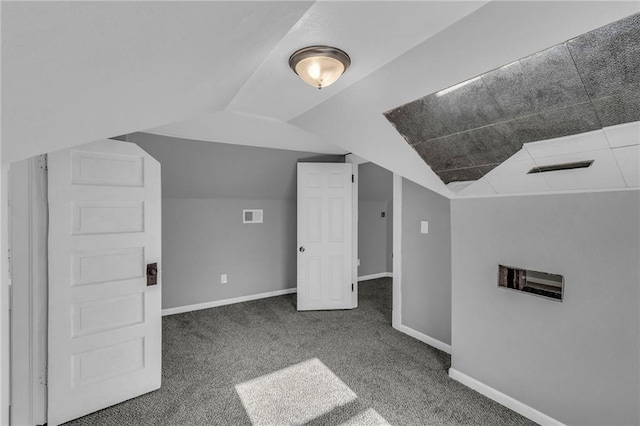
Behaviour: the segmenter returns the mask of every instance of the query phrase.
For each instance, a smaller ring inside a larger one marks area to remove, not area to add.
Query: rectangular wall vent
[[[561,275],[518,268],[508,266],[498,265],[498,287],[521,291],[559,301],[563,301],[564,277]]]
[[[263,223],[263,210],[261,209],[247,209],[243,210],[243,223]]]
[[[563,170],[567,170],[583,168],[587,168],[593,164],[594,160],[586,160],[582,161],[566,163],[550,165],[535,167],[529,170],[527,174],[540,173]]]

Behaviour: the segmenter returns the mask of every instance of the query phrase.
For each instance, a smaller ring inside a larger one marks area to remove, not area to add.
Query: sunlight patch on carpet
[[[355,400],[358,396],[318,359],[315,358],[234,386],[253,425],[268,425],[303,424]],[[360,415],[365,415],[369,410]]]
[[[378,413],[373,409],[371,408],[353,417],[347,421],[340,424],[340,426],[390,426],[388,422]]]

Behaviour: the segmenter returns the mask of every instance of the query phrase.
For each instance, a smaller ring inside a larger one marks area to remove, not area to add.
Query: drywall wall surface
[[[358,270],[359,277],[393,271],[388,261],[392,246],[392,219],[389,208],[392,204],[393,194],[393,174],[387,170],[373,163],[365,163],[358,166],[358,199],[359,203],[358,222],[358,256],[360,263]],[[380,214],[384,213],[384,217]]]
[[[126,140],[136,143],[162,164],[163,208],[163,309],[179,307],[281,290],[296,287],[296,163],[303,161],[339,162],[345,159],[341,156],[198,141],[141,133],[126,135]],[[264,219],[262,224],[243,224],[243,209],[263,209]],[[227,274],[227,284],[221,284],[221,274]]]
[[[360,265],[358,268],[358,277],[387,272],[387,222],[389,219],[387,216],[387,201],[368,201],[360,200],[358,204],[358,257],[360,261]]]
[[[360,164],[358,168],[359,178],[359,200],[367,200],[385,201],[393,199],[393,174],[386,169],[373,163],[369,162],[368,163]]]
[[[402,324],[447,344],[451,344],[451,241],[450,200],[408,180],[403,179],[402,196]],[[429,221],[427,234],[421,233],[421,221]]]
[[[183,306],[286,289],[296,287],[296,201],[280,200],[185,199],[164,198],[163,203],[163,309]],[[264,216],[262,224],[243,224],[242,209],[263,209]],[[220,279],[222,274],[227,274],[228,283],[222,285]]]
[[[163,197],[172,198],[194,198],[267,199],[296,200],[296,174],[297,162],[302,161],[344,162],[344,156],[246,146],[191,140],[144,133],[127,134],[127,140],[140,146],[162,164],[162,177]]]
[[[452,200],[452,367],[457,370],[565,424],[595,425],[610,424],[640,424],[639,317],[640,200],[639,191],[627,191],[462,199]],[[564,300],[560,302],[497,287],[498,264],[502,264],[564,275]]]

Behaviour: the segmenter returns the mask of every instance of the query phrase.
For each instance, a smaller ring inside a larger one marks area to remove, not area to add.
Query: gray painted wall
[[[392,233],[392,218],[389,207],[392,203],[393,195],[393,174],[387,170],[373,163],[360,164],[358,171],[359,176],[358,189],[358,256],[360,263],[358,270],[358,277],[379,273],[392,272],[392,267],[389,262],[393,240]],[[382,219],[381,212],[385,212],[386,216]]]
[[[163,215],[163,309],[276,291],[296,286],[296,162],[301,161],[343,161],[343,156],[325,156],[312,153],[203,142],[139,133],[126,136],[128,141],[136,143],[162,163]],[[242,209],[264,209],[264,224],[242,224]],[[220,274],[228,274],[228,284],[220,284]]]
[[[402,324],[447,344],[451,344],[451,239],[450,200],[403,178],[402,191]],[[420,224],[422,220],[429,220],[429,234],[420,233]]]
[[[452,201],[453,350],[452,367],[566,424],[640,424],[640,379],[639,293],[640,199],[638,191],[502,197],[479,199],[460,199]],[[565,279],[564,302],[557,302],[497,287],[497,267],[499,263],[563,275]]]
[[[358,252],[360,261],[360,265],[358,269],[358,277],[387,272],[387,227],[388,217],[381,218],[381,212],[387,212],[387,201],[368,201],[360,200],[358,204]]]
[[[296,200],[296,162],[304,161],[344,162],[343,156],[317,154],[313,153],[199,141],[142,133],[128,134],[126,139],[142,147],[162,164],[162,189],[164,198],[249,199],[261,200],[265,199]]]
[[[280,200],[183,199],[163,199],[163,309],[268,292],[296,287],[296,201]],[[242,209],[264,209],[264,224],[242,224]],[[220,274],[228,274],[228,284],[220,284]]]
[[[370,162],[359,165],[358,169],[359,179],[359,200],[369,200],[384,201],[391,200],[393,196],[393,173],[384,168]]]

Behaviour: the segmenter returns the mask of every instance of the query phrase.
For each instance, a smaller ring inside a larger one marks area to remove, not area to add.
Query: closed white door
[[[161,383],[161,222],[160,164],[135,144],[110,140],[104,140],[49,154],[48,160],[49,224],[48,424],[55,425],[90,413],[159,388]],[[156,276],[156,285],[149,281],[147,275]],[[155,262],[158,272],[153,273],[153,266]]]
[[[351,296],[354,289],[351,278],[352,274],[352,164],[336,163],[298,163],[297,184],[298,191],[297,196],[298,215],[297,232],[298,239],[297,302],[297,310],[315,310],[348,309],[355,307]]]

